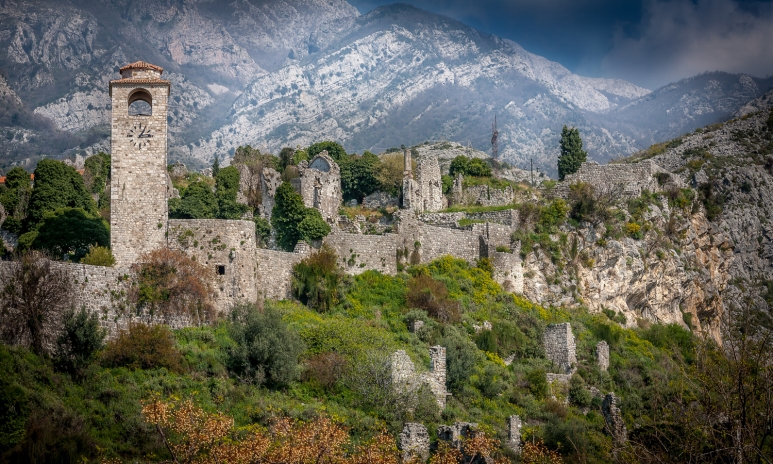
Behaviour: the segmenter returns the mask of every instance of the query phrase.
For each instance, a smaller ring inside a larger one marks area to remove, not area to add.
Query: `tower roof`
[[[144,61],[137,61],[126,65],[120,68],[120,73],[126,70],[135,69],[149,69],[163,73],[163,68],[159,66],[148,63]]]

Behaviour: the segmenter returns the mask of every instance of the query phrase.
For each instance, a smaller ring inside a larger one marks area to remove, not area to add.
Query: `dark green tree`
[[[481,358],[481,354],[477,347],[466,335],[459,332],[455,327],[448,325],[443,328],[444,333],[443,337],[439,340],[438,344],[445,347],[447,352],[447,377],[450,389],[459,392],[465,384],[469,382],[470,375],[477,361]]]
[[[212,176],[216,178],[219,173],[220,169],[220,164],[218,155],[215,155],[213,160],[212,169]]]
[[[79,261],[88,253],[90,246],[95,245],[109,248],[110,241],[109,226],[99,215],[92,215],[80,208],[61,208],[55,211],[46,212],[37,231],[37,235],[32,243],[32,248],[48,251],[55,258],[60,259],[66,254],[75,261]]]
[[[240,177],[239,170],[233,166],[220,169],[216,178],[216,190],[215,195],[217,199],[218,207],[218,212],[217,217],[220,219],[240,219],[248,209],[247,205],[241,204],[236,202],[239,187]]]
[[[304,304],[320,312],[326,312],[339,302],[342,292],[342,287],[345,275],[338,266],[338,259],[334,250],[323,244],[322,248],[294,266],[292,277],[292,287],[293,295]]]
[[[229,350],[227,364],[230,371],[240,379],[260,385],[264,383],[272,387],[283,387],[300,378],[301,369],[299,358],[305,348],[300,336],[285,323],[280,312],[270,307],[262,311],[257,306],[248,304],[235,306],[229,314],[228,330],[236,345]]]
[[[31,193],[28,218],[31,225],[36,224],[42,220],[45,213],[63,208],[80,208],[89,214],[98,215],[97,207],[85,185],[82,176],[73,168],[59,161],[48,159],[44,159],[39,162],[35,171],[35,186]],[[130,186],[134,188],[139,188],[139,186]]]
[[[0,190],[0,203],[5,209],[7,217],[3,224],[3,228],[17,234],[21,234],[24,219],[26,218],[29,201],[32,190],[29,173],[20,167],[13,167],[6,175],[6,180],[4,185]]]
[[[483,159],[475,158],[470,158],[463,155],[458,155],[452,162],[449,168],[449,173],[452,177],[456,177],[459,173],[465,176],[484,177],[490,177],[492,174],[492,169]]]
[[[324,238],[330,231],[330,227],[323,219],[316,209],[305,207],[302,197],[292,187],[289,183],[284,182],[277,189],[275,196],[275,204],[272,214],[271,222],[277,233],[277,242],[284,250],[291,251],[299,240],[309,241]]]
[[[83,175],[84,183],[88,191],[98,197],[98,208],[102,210],[110,207],[110,200],[109,193],[106,189],[107,182],[110,176],[111,170],[111,158],[109,154],[100,151],[99,153],[86,159],[84,165],[84,171]]]
[[[292,187],[289,183],[284,182],[277,189],[275,195],[275,204],[272,211],[271,222],[277,233],[277,242],[280,247],[288,251],[292,250],[300,237],[297,226],[305,217],[305,206],[302,198]]]
[[[354,199],[361,202],[364,197],[378,190],[380,183],[377,177],[378,169],[380,162],[379,158],[375,155],[367,151],[361,156],[354,155],[343,158],[338,163],[341,170],[341,180],[343,197],[345,201]]]
[[[106,332],[100,326],[97,312],[88,312],[83,306],[79,311],[69,310],[65,313],[62,331],[57,339],[57,345],[55,355],[55,362],[58,368],[76,375],[80,374],[95,357],[96,353],[103,348]]]
[[[313,144],[306,151],[308,159],[312,159],[317,155],[323,151],[327,151],[329,156],[335,161],[340,164],[340,160],[346,158],[347,154],[343,147],[339,143],[331,141],[324,141]]]
[[[186,188],[179,201],[179,207],[170,212],[172,216],[177,218],[192,219],[213,218],[217,217],[218,207],[217,199],[208,184],[202,181],[198,181],[191,184]]]
[[[560,143],[560,152],[558,160],[558,170],[559,180],[564,180],[565,176],[577,172],[582,164],[587,160],[587,153],[583,149],[583,144],[578,129],[574,128],[569,129],[564,125],[562,131]]]
[[[280,152],[279,156],[279,160],[280,170],[283,171],[287,166],[295,164],[294,159],[295,153],[295,149],[288,147],[284,147]]]

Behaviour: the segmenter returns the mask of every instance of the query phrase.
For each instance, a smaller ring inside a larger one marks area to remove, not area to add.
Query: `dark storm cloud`
[[[773,73],[773,5],[769,3],[742,6],[731,0],[700,0],[696,2],[682,0],[678,1],[649,1],[638,35],[634,37],[619,31],[615,34],[612,48],[602,61],[602,74],[625,79],[646,86],[653,87],[706,71],[720,70],[737,73],[747,73],[761,77]]]
[[[744,72],[762,76],[773,73],[773,11],[771,0],[535,0],[406,0],[415,6],[452,17],[481,30],[516,41],[529,51],[561,63],[575,73],[588,76],[620,77],[645,87],[652,88],[705,71],[722,70],[733,72]],[[394,3],[387,0],[350,0],[363,14],[382,4]]]

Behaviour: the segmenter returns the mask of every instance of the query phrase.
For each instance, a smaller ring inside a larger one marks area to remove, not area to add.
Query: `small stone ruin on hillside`
[[[571,374],[577,362],[575,340],[569,323],[564,323],[550,325],[546,328],[543,337],[543,344],[547,358],[553,363],[554,368],[564,374]]]
[[[413,175],[411,155],[409,150],[404,150],[405,164],[403,186],[403,207],[408,210],[427,211],[431,212],[439,211],[447,206],[442,189],[441,173],[437,157],[431,156],[423,156],[417,162],[416,176]]]
[[[432,346],[430,350],[431,368],[429,372],[417,373],[413,362],[404,350],[399,350],[392,354],[390,360],[392,383],[396,391],[402,394],[416,394],[423,385],[427,385],[435,397],[441,411],[445,406],[448,393],[446,387],[446,348],[441,346]]]

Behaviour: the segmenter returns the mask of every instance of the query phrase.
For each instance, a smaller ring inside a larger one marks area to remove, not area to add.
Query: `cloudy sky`
[[[773,75],[773,0],[399,0],[428,10],[447,15],[481,30],[516,41],[529,51],[561,63],[573,72],[587,76],[621,78],[651,89],[706,71],[722,70],[735,73],[742,72],[761,77]],[[363,14],[380,5],[396,2],[387,0],[348,0]]]

